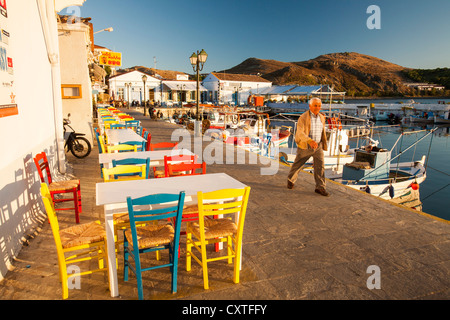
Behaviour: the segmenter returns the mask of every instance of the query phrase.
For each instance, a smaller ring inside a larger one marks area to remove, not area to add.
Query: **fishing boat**
[[[434,128],[421,138],[404,150],[398,152],[396,156],[392,157],[392,151],[400,139],[405,135],[418,133],[417,131],[411,132],[403,132],[397,140],[391,150],[375,147],[366,147],[355,150],[354,159],[353,161],[344,165],[341,176],[333,179],[335,181],[355,189],[361,190],[384,199],[390,200],[397,198],[397,203],[402,203],[400,198],[404,198],[409,193],[415,195],[418,193],[411,192],[411,188],[417,190],[419,185],[426,179],[426,168],[425,163],[426,157],[424,154],[419,161],[401,162],[394,162],[395,159],[399,159],[402,154],[416,145],[426,137],[434,132],[438,128]],[[417,201],[408,200],[402,201],[407,204],[414,204],[414,207],[419,208]]]

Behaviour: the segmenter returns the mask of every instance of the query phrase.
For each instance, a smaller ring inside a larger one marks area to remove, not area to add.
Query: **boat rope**
[[[422,202],[433,195],[441,191],[450,185],[450,183],[448,183],[448,184],[441,188],[433,192],[429,195],[426,197],[422,199]]]
[[[429,156],[431,149],[432,144],[434,135],[432,135],[431,138],[430,144],[429,146],[428,153],[425,164],[425,171],[426,171],[428,166]],[[435,129],[439,128],[440,127],[436,127]]]
[[[447,173],[437,169],[430,166],[427,167],[431,169],[432,169],[441,173],[442,174],[449,176],[450,176],[450,174]]]

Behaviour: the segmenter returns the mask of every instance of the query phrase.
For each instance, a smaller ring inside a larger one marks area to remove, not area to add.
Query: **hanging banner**
[[[102,65],[106,65],[114,67],[120,67],[122,63],[121,62],[121,53],[115,52],[102,52],[102,53],[99,58],[99,64]]]
[[[0,118],[18,114],[18,108],[16,102],[16,98],[14,84],[14,56],[11,49],[10,42],[10,34],[8,28],[8,18],[6,0],[0,0],[0,73]]]

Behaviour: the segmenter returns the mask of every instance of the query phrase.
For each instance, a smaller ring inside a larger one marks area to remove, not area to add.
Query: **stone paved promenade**
[[[232,284],[232,266],[222,261],[210,264],[210,290],[204,291],[201,270],[195,263],[191,272],[185,272],[184,242],[183,238],[179,270],[178,294],[170,294],[170,279],[168,270],[147,272],[144,277],[144,299],[233,300],[315,300],[319,299],[362,300],[389,300],[420,299],[441,300],[450,298],[450,226],[448,222],[398,206],[332,182],[327,184],[331,197],[322,197],[314,192],[314,180],[311,174],[302,173],[293,191],[286,188],[286,178],[289,167],[280,165],[275,175],[261,175],[261,165],[257,164],[213,164],[207,166],[207,173],[224,172],[250,186],[251,191],[244,231],[243,266],[240,284]],[[58,268],[55,248],[49,224],[45,221],[14,262],[14,267],[0,284],[0,300],[46,300],[61,299],[61,287],[58,280]],[[68,155],[69,168],[75,176],[81,180],[83,210],[81,223],[97,220],[103,221],[103,208],[95,205],[95,183],[101,182],[96,144],[89,158],[80,160]],[[134,277],[124,283],[121,264],[119,270],[119,283],[120,297],[111,299],[108,288],[107,276],[100,274],[82,277],[81,290],[69,290],[69,300],[137,300],[136,282]],[[152,133],[153,142],[168,141],[176,126],[168,123],[144,119],[140,113],[128,110]],[[374,271],[368,272],[369,266],[378,266],[380,273],[380,289],[369,289],[367,284]],[[62,227],[74,224],[74,217],[70,210],[59,214]],[[122,252],[118,255],[120,264]]]

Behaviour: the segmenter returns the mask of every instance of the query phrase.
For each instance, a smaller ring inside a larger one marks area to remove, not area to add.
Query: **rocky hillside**
[[[265,60],[254,58],[249,58],[238,65],[225,71],[229,73],[259,74],[264,78],[273,82],[274,85],[296,84],[303,85],[326,84],[333,85],[335,90],[347,92],[347,96],[361,96],[378,95],[380,96],[409,94],[409,89],[403,85],[403,83],[412,81],[405,76],[410,69],[370,56],[352,52],[347,52],[343,53],[338,53],[326,54],[310,60],[297,62],[283,62],[272,60]]]

